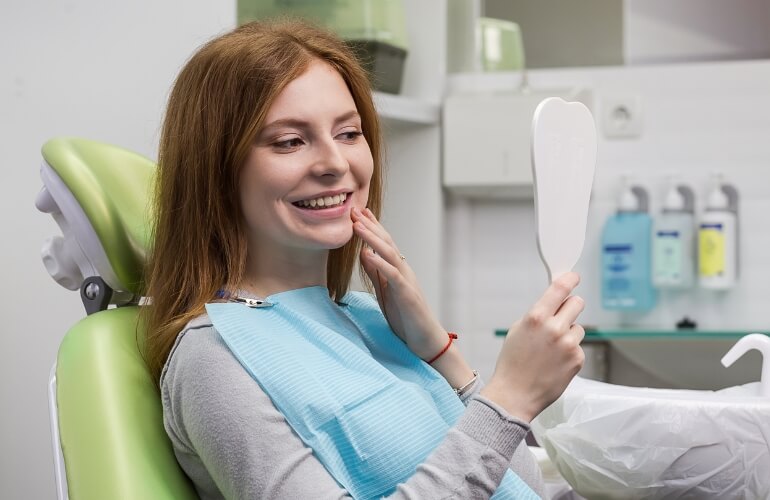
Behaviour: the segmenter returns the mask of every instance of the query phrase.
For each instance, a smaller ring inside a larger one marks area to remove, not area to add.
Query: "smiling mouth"
[[[321,197],[312,199],[302,200],[293,203],[293,205],[303,209],[318,210],[337,207],[343,205],[348,197],[350,193],[342,193],[337,195]]]

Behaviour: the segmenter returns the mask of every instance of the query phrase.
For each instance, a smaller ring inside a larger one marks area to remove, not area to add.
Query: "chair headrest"
[[[142,156],[119,147],[81,138],[56,138],[45,143],[42,149],[43,161],[41,175],[44,185],[36,200],[37,209],[52,215],[64,234],[48,240],[43,249],[43,259],[47,269],[57,282],[70,289],[77,289],[88,276],[99,276],[115,291],[136,294],[140,292],[143,268],[150,242],[151,200],[156,172],[156,164]]]

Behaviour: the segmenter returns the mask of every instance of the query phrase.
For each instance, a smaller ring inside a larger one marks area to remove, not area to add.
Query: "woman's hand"
[[[374,285],[378,302],[393,331],[399,336],[415,354],[425,360],[432,358],[447,344],[447,334],[433,314],[425,300],[414,273],[385,229],[368,209],[360,210],[353,208],[351,212],[354,231],[365,243],[361,251],[360,260],[362,267]]]
[[[584,328],[574,323],[584,308],[584,301],[579,296],[569,296],[580,281],[577,273],[567,273],[552,283],[544,294],[525,316],[511,327],[499,355],[494,373],[488,385],[482,390],[482,394],[504,407],[511,414],[528,422],[559,397],[583,365],[584,357],[580,344],[584,336]]]

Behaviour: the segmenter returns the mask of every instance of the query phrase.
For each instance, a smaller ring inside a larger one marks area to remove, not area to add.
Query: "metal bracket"
[[[106,283],[100,276],[92,276],[85,279],[81,285],[80,290],[81,299],[88,315],[107,309],[114,291]]]

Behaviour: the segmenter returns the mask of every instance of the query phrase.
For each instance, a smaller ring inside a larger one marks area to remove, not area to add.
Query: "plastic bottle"
[[[721,176],[715,175],[712,182],[712,187],[707,197],[705,210],[701,217],[698,227],[699,275],[699,283],[701,287],[712,289],[729,289],[735,285],[737,278],[737,219],[735,211],[735,207],[731,207],[729,198],[725,192]]]
[[[653,236],[652,271],[652,280],[655,287],[660,288],[688,288],[694,285],[695,278],[695,250],[694,227],[695,223],[691,198],[689,207],[683,192],[684,186],[680,187],[674,180],[670,178],[668,191],[665,198],[662,213],[655,219]]]
[[[609,217],[604,227],[602,235],[602,260],[601,264],[602,274],[602,304],[605,309],[624,311],[648,311],[654,307],[656,300],[656,292],[652,285],[651,276],[651,237],[652,221],[647,211],[647,200],[646,193],[642,188],[632,186],[627,179],[621,193],[617,213]]]

